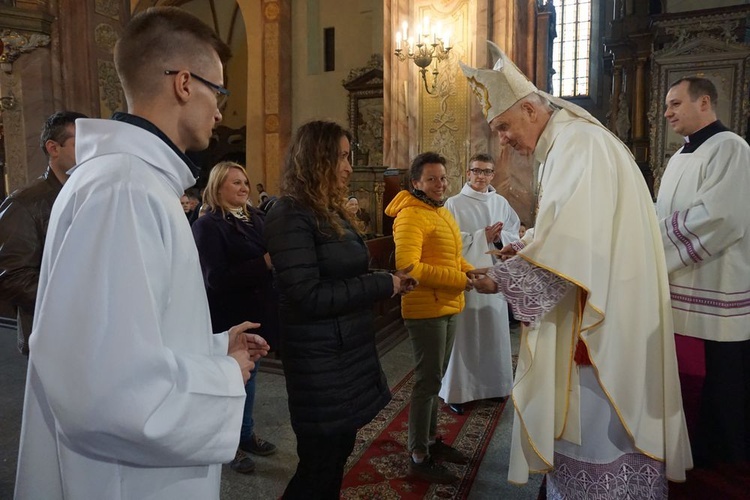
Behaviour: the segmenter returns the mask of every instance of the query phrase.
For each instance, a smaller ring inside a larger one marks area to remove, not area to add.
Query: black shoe
[[[464,465],[469,462],[469,458],[458,450],[444,443],[442,438],[437,438],[435,442],[429,446],[429,454],[437,460],[441,460],[455,464]]]
[[[254,472],[255,468],[255,463],[245,452],[238,448],[235,457],[230,464],[231,469],[239,473],[248,474]]]
[[[434,462],[432,456],[427,456],[422,463],[417,463],[410,457],[408,476],[433,483],[446,484],[452,484],[460,479],[443,466]]]
[[[448,405],[450,410],[454,413],[458,415],[463,415],[464,411],[463,404],[459,404],[455,403],[457,404],[450,404]]]
[[[277,447],[273,444],[258,437],[253,433],[249,439],[245,440],[241,440],[239,446],[241,450],[260,456],[267,456],[276,453]]]

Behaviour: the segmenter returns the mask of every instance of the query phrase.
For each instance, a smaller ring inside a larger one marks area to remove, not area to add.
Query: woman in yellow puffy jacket
[[[437,153],[427,152],[419,155],[411,162],[410,173],[411,191],[400,191],[384,211],[395,219],[393,228],[397,269],[413,267],[410,274],[420,282],[413,292],[402,298],[402,312],[412,345],[415,364],[415,383],[412,394],[408,426],[408,446],[411,456],[409,471],[411,476],[435,483],[450,483],[459,479],[438,462],[467,463],[468,459],[458,451],[436,438],[437,424],[438,394],[452,348],[455,330],[455,317],[464,307],[463,291],[471,289],[471,282],[465,273],[473,267],[462,257],[462,242],[458,226],[450,212],[443,207],[444,195],[448,185],[445,166],[447,160]]]

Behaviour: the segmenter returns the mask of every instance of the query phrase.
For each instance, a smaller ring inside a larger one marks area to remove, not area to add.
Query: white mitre
[[[584,109],[570,102],[537,89],[497,45],[488,40],[487,42],[489,51],[495,61],[492,69],[484,69],[472,68],[459,61],[460,66],[467,79],[472,90],[478,99],[488,123],[511,107],[517,102],[530,94],[535,93],[545,98],[558,108],[563,108],[575,115],[608,130],[600,122]]]

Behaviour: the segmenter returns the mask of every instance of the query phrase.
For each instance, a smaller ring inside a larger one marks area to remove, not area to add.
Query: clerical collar
[[[688,153],[692,153],[698,149],[704,142],[717,133],[728,131],[731,130],[726,127],[718,120],[717,120],[692,134],[686,137],[685,138],[685,144],[680,152],[681,154]]]
[[[180,158],[187,166],[197,181],[200,170],[188,157],[185,153],[180,150],[167,135],[162,132],[158,127],[146,119],[139,116],[123,112],[115,112],[112,117],[113,120],[127,123],[141,128],[154,134],[167,144]]]

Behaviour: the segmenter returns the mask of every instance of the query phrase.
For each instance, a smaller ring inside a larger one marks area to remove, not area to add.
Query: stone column
[[[44,90],[51,88],[52,82],[49,47],[52,16],[37,10],[23,10],[16,7],[0,6],[0,38],[3,48],[0,54],[0,97],[5,97],[2,116],[4,134],[6,194],[23,186],[43,171],[46,165],[46,159],[39,147],[39,132],[47,111],[53,106],[52,93]]]

